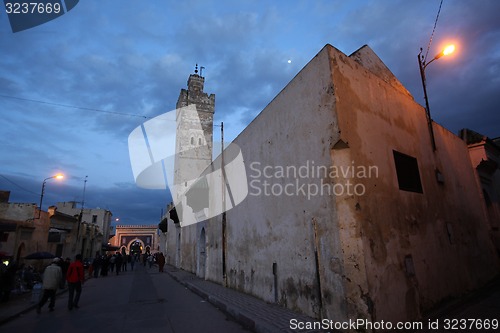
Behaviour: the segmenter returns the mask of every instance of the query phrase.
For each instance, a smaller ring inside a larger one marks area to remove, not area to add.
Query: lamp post
[[[45,185],[48,179],[61,179],[65,177],[61,174],[58,174],[53,176],[45,178],[43,181],[42,186],[40,198],[39,210],[37,219],[40,219],[42,207],[43,198],[44,194]]]
[[[426,87],[426,83],[425,70],[429,64],[445,55],[448,55],[454,52],[456,46],[452,45],[449,45],[441,52],[436,55],[433,59],[426,63],[425,58],[422,54],[423,49],[421,47],[418,56],[418,60],[421,78],[423,87],[424,95],[426,110],[426,116],[430,135],[431,139],[431,143],[434,151],[436,150],[436,146],[432,124],[432,119],[430,114],[430,110],[427,93]]]

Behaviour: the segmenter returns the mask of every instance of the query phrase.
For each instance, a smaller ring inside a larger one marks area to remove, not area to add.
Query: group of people
[[[118,252],[112,255],[101,255],[97,252],[89,268],[89,276],[96,278],[100,276],[107,276],[110,271],[111,273],[115,272],[117,276],[121,272],[128,271],[126,270],[129,263],[132,271],[137,260],[137,256],[134,254],[129,255]]]
[[[142,254],[142,256],[138,253],[132,253],[128,255],[124,253],[117,252],[112,255],[106,255],[102,256],[97,252],[89,268],[89,276],[96,278],[100,276],[107,276],[109,272],[113,273],[114,271],[117,276],[121,272],[127,271],[128,264],[133,272],[136,262],[142,261],[143,265],[149,264],[150,269],[155,263],[159,266],[159,271],[162,272],[165,264],[165,256],[160,252],[154,254],[148,253]]]
[[[78,308],[81,293],[85,278],[82,256],[78,254],[72,263],[68,257],[64,262],[59,258],[54,258],[49,266],[45,270],[43,274],[43,293],[37,307],[37,314],[41,313],[42,308],[49,299],[49,310],[54,312],[56,293],[59,288],[64,288],[65,282],[67,282],[69,295],[68,302],[68,309]],[[106,256],[101,256],[98,252],[89,267],[89,277],[93,275],[95,277],[108,275],[108,271],[112,272],[115,271],[117,276],[122,271],[127,271],[127,265],[129,262],[133,271],[135,262],[141,259],[140,254],[122,255],[119,251],[114,254]],[[165,261],[164,255],[160,252],[153,254],[147,253],[142,256],[144,267],[148,262],[150,269],[154,263],[158,264],[159,272],[163,272]]]
[[[68,257],[65,262],[57,257],[53,259],[51,264],[47,266],[43,274],[43,294],[37,306],[37,313],[40,314],[42,308],[49,299],[49,310],[54,312],[56,293],[59,288],[64,287],[66,281],[68,284],[68,291],[69,295],[68,300],[68,309],[71,310],[79,307],[78,305],[84,281],[84,267],[82,261],[82,257],[79,253],[71,263]]]

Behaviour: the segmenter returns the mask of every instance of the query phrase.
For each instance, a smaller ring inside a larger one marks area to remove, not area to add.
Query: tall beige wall
[[[350,198],[346,210],[357,222],[359,230],[358,237],[362,243],[368,285],[359,287],[372,304],[371,315],[378,320],[404,320],[418,318],[421,309],[428,309],[441,300],[479,286],[498,272],[498,263],[486,233],[485,218],[478,188],[466,147],[463,141],[439,125],[434,124],[437,151],[432,150],[424,109],[406,94],[405,90],[396,89],[335,49],[330,47],[332,72],[337,98],[337,109],[342,141],[348,142],[351,159],[362,165],[376,165],[379,170],[379,178],[355,179],[367,188],[367,195]],[[394,150],[417,158],[424,193],[416,193],[399,190],[393,155]],[[439,183],[436,178],[436,169],[443,175],[444,183]],[[345,205],[337,199],[337,206]]]
[[[415,319],[437,302],[481,285],[498,272],[498,263],[487,235],[479,191],[465,144],[457,137],[438,125],[434,124],[437,152],[432,149],[424,110],[369,49],[364,49],[351,58],[327,44],[234,141],[240,148],[245,162],[249,193],[243,202],[227,212],[226,281],[222,278],[222,215],[181,229],[169,228],[167,246],[171,261],[180,258],[180,267],[199,274],[200,232],[205,228],[207,255],[205,278],[222,283],[226,282],[228,286],[318,318],[322,317],[338,321],[356,318],[397,321]],[[417,158],[423,194],[399,190],[393,150]],[[364,168],[366,174],[342,174],[349,167]],[[318,171],[321,167],[341,172],[325,175]],[[182,235],[180,257],[176,247],[178,232]],[[442,174],[443,183],[436,180],[436,169]],[[342,190],[342,193],[325,193],[320,191]]]

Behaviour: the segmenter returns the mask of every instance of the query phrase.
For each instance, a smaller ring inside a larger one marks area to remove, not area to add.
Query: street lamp
[[[53,176],[45,178],[43,181],[42,186],[40,198],[39,210],[37,219],[40,219],[42,207],[43,198],[44,194],[45,185],[48,179],[60,179],[64,178],[64,175],[60,174],[58,174]]]
[[[422,82],[426,107],[426,116],[433,149],[435,152],[436,147],[430,112],[429,104],[428,99],[426,88],[426,83],[425,70],[428,65],[434,61],[446,55],[453,53],[455,49],[455,45],[448,45],[430,61],[426,63],[425,58],[422,54],[423,49],[421,47],[418,56],[418,60]]]

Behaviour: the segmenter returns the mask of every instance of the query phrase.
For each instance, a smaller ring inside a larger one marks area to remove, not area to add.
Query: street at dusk
[[[292,332],[497,332],[500,325],[500,82],[500,0],[435,0],[359,0],[219,1],[47,0],[36,2],[4,0],[0,15],[0,116],[0,331],[18,332],[86,332],[106,330],[125,332]],[[123,266],[137,269],[114,274]]]

